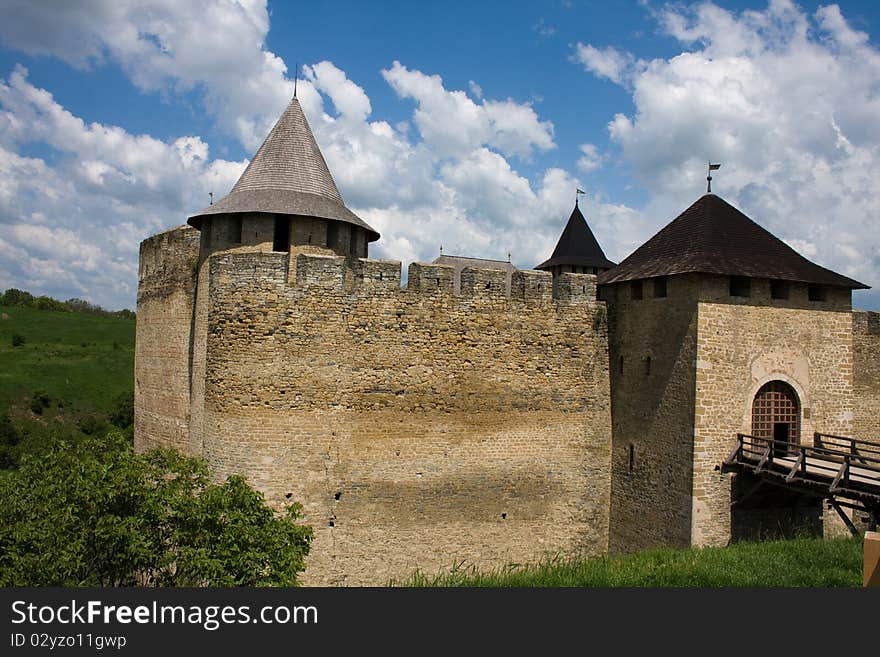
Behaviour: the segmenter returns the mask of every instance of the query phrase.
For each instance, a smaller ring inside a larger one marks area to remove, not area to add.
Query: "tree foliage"
[[[0,475],[0,586],[243,586],[296,585],[311,543],[312,528],[297,523],[300,506],[289,504],[280,515],[267,506],[262,494],[251,489],[242,477],[232,476],[221,484],[210,482],[205,461],[185,457],[172,450],[155,450],[138,456],[120,432],[115,429],[100,438],[86,438],[73,444],[58,439],[41,453],[23,456],[19,468]]]

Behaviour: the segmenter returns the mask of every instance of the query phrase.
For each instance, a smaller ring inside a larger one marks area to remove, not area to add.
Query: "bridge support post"
[[[875,532],[869,531],[865,533],[863,555],[863,570],[864,574],[863,583],[864,587],[880,587],[880,532]]]

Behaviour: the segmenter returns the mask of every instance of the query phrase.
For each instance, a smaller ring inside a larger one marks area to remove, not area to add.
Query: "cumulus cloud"
[[[137,278],[138,242],[152,233],[184,222],[186,209],[204,205],[209,189],[228,189],[241,173],[247,162],[209,161],[208,146],[197,137],[187,136],[165,142],[146,135],[131,135],[120,127],[84,122],[59,105],[48,91],[31,86],[25,69],[17,67],[6,81],[0,82],[0,232],[0,288],[15,286],[61,297],[84,296],[110,307],[133,307]],[[14,151],[25,142],[40,142],[51,147],[58,157],[52,166],[40,159],[23,157]]]
[[[652,198],[645,213],[657,217],[657,227],[689,204],[705,185],[707,159],[724,163],[713,183],[713,189],[813,260],[873,286],[879,286],[880,204],[872,178],[880,156],[880,53],[865,34],[852,28],[835,4],[808,14],[789,0],[773,0],[764,10],[733,12],[707,2],[687,9],[673,4],[659,13],[660,26],[684,47],[678,55],[652,61],[628,79],[616,73],[615,58],[603,69],[598,55],[591,70],[632,90],[633,114],[617,114],[609,123],[610,136]]]
[[[446,91],[440,75],[428,75],[416,70],[410,70],[395,60],[390,68],[382,71],[383,76],[400,97],[412,99],[417,103],[414,120],[423,140],[439,155],[452,157],[465,155],[485,143],[509,156],[528,157],[534,149],[547,150],[554,148],[552,122],[540,120],[531,105],[510,100],[498,101],[483,100],[477,104],[462,90]]]
[[[206,110],[213,113],[221,127],[237,137],[250,151],[257,147],[292,94],[293,82],[286,77],[287,68],[283,60],[265,48],[270,19],[265,0],[182,2],[175,0],[155,0],[149,3],[114,0],[89,0],[73,3],[49,3],[30,0],[11,0],[5,4],[3,20],[0,24],[0,42],[9,47],[31,54],[57,57],[80,69],[90,69],[106,61],[117,62],[136,86],[145,91],[171,93],[198,90],[204,94]]]
[[[587,70],[601,78],[605,78],[618,84],[624,84],[635,74],[637,69],[643,66],[643,62],[635,58],[631,53],[621,52],[610,46],[601,49],[589,44],[583,44],[579,42],[576,46],[574,58]]]

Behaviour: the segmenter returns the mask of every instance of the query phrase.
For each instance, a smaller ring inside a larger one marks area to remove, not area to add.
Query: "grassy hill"
[[[135,323],[134,319],[75,312],[66,312],[14,306],[0,306],[0,417],[7,415],[28,435],[35,435],[58,426],[77,426],[93,417],[106,418],[119,403],[120,398],[132,393]]]
[[[727,547],[694,549],[658,549],[627,555],[580,560],[550,560],[537,564],[513,565],[503,569],[481,572],[471,568],[457,568],[432,576],[417,572],[409,581],[396,584],[405,586],[458,587],[789,587],[854,587],[862,584],[862,544],[859,538],[846,538],[833,540],[809,539],[755,543],[739,543]]]

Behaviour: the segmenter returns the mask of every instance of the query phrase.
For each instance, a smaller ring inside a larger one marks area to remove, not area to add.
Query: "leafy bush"
[[[81,432],[89,436],[96,436],[100,435],[107,430],[108,426],[104,420],[92,415],[86,415],[77,421],[77,426]]]
[[[12,333],[12,347],[18,347],[24,345],[26,341],[24,336],[18,333]]]
[[[267,506],[262,495],[250,488],[242,477],[231,477],[221,484],[210,484],[205,461],[185,457],[172,450],[157,450],[136,456],[129,442],[115,429],[101,439],[87,438],[75,444],[55,440],[39,457],[24,455],[19,468],[0,478],[0,586],[294,586],[312,542],[312,528],[298,524],[300,505],[289,504],[280,515]]]
[[[48,394],[44,391],[36,391],[33,395],[30,404],[30,409],[36,414],[41,415],[44,409],[50,407],[51,400]]]
[[[5,290],[4,295],[0,295],[0,305],[28,307],[32,307],[34,302],[34,297],[28,292],[13,288]]]
[[[4,469],[16,466],[18,461],[18,447],[22,437],[7,412],[0,415],[0,469]]]
[[[114,407],[109,414],[109,418],[110,423],[119,428],[124,429],[133,425],[134,417],[134,398],[132,390],[117,397],[114,403]]]

